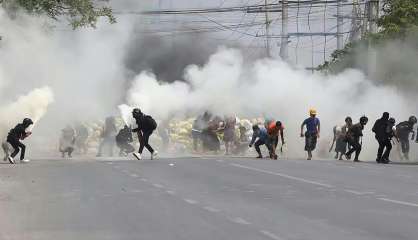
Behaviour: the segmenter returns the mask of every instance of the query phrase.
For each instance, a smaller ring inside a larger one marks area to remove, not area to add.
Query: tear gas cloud
[[[253,62],[245,62],[240,51],[236,49],[220,48],[218,52],[210,57],[207,63],[203,66],[191,65],[186,68],[184,74],[184,82],[162,83],[151,72],[144,72],[138,75],[133,82],[127,96],[127,104],[133,106],[140,106],[143,111],[162,119],[174,115],[182,117],[191,113],[196,114],[200,113],[205,109],[221,116],[235,114],[241,117],[272,117],[283,122],[287,130],[286,134],[288,139],[289,153],[293,156],[301,156],[303,142],[298,136],[301,122],[307,117],[309,108],[314,107],[319,110],[319,116],[322,121],[323,136],[326,140],[323,146],[327,146],[332,129],[335,124],[343,124],[345,116],[352,116],[355,122],[364,114],[371,119],[365,131],[365,149],[372,149],[375,144],[370,129],[375,119],[379,118],[383,111],[388,111],[401,120],[407,119],[415,110],[408,100],[399,93],[395,88],[383,86],[376,86],[366,79],[360,71],[348,70],[335,76],[325,76],[321,74],[311,74],[304,70],[294,68],[279,59],[264,59]]]
[[[67,26],[59,25],[52,28],[50,20],[39,17],[33,17],[19,12],[13,20],[0,8],[0,20],[2,24],[0,47],[0,100],[8,105],[3,104],[1,112],[8,116],[1,119],[2,126],[10,127],[11,122],[20,122],[22,117],[31,116],[31,113],[45,113],[44,117],[36,126],[36,133],[28,141],[39,141],[39,145],[54,147],[61,129],[68,124],[77,120],[86,121],[101,119],[106,116],[118,113],[116,107],[124,97],[124,82],[123,51],[129,36],[132,24],[125,24],[122,19],[120,25],[112,25],[103,30],[83,29],[72,31]],[[54,104],[50,105],[46,113],[46,103],[54,93]],[[17,97],[32,92],[25,97]],[[33,101],[32,98],[36,98],[39,102]],[[11,102],[17,99],[16,103]]]
[[[133,34],[132,39],[127,46],[127,54],[124,60],[124,64],[128,72],[128,75],[132,77],[144,71],[151,71],[157,76],[160,81],[167,82],[172,82],[176,80],[181,80],[183,75],[183,71],[188,65],[195,64],[202,65],[211,54],[215,53],[217,48],[216,43],[212,41],[204,34],[197,34],[182,36],[153,36],[137,34]]]
[[[34,125],[43,117],[46,112],[48,107],[53,101],[53,95],[52,90],[48,87],[44,87],[42,88],[38,88],[33,90],[26,95],[20,96],[16,101],[0,106],[0,119],[2,119],[0,123],[0,137],[3,139],[7,136],[7,131],[17,123],[22,121],[23,118],[29,117],[34,121]],[[18,109],[18,111],[15,110]]]

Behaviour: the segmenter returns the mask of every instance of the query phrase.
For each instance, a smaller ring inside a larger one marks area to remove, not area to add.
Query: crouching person
[[[62,156],[62,158],[65,158],[65,154],[67,154],[70,159],[74,150],[75,142],[75,131],[71,125],[67,125],[62,131],[61,137],[59,141],[59,151],[61,152]]]
[[[258,154],[257,158],[263,158],[260,147],[262,145],[266,145],[270,154],[272,152],[272,148],[270,142],[268,141],[269,137],[267,130],[265,127],[260,127],[257,125],[255,125],[251,128],[253,128],[253,134],[252,139],[249,145],[250,149],[251,148],[253,144]]]
[[[18,124],[12,129],[10,131],[8,134],[7,139],[7,143],[9,143],[12,147],[14,151],[10,155],[6,154],[7,159],[11,164],[15,164],[16,163],[14,159],[19,152],[20,150],[20,161],[23,163],[29,162],[29,160],[25,159],[25,155],[26,147],[21,141],[31,135],[31,132],[25,130],[34,123],[33,122],[30,118],[25,118],[22,123]],[[4,149],[7,146],[3,146]]]
[[[116,143],[120,150],[119,155],[120,156],[126,156],[129,154],[134,152],[136,150],[135,149],[131,144],[133,141],[132,131],[130,127],[126,125],[125,125],[123,129],[120,130],[116,137]]]

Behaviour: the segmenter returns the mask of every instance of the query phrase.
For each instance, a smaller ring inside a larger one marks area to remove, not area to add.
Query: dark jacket
[[[389,138],[389,136],[387,130],[388,124],[388,120],[381,118],[376,121],[372,129],[373,132],[375,133],[376,139],[385,139]]]
[[[150,116],[143,114],[142,115],[136,118],[135,119],[138,126],[138,128],[132,130],[132,132],[139,132],[139,131],[151,133],[156,129],[157,125],[154,119]]]
[[[9,133],[8,134],[8,138],[19,139],[17,140],[22,139],[26,136],[26,128],[28,128],[21,123],[15,126],[15,128],[11,129]]]
[[[362,132],[364,128],[364,126],[359,123],[356,124],[351,126],[348,130],[347,134],[347,138],[358,139],[363,136],[363,134]]]
[[[396,126],[396,132],[399,138],[406,139],[408,139],[411,132],[413,132],[413,126],[409,121],[405,121],[400,123]]]
[[[116,142],[119,143],[128,143],[133,142],[132,131],[130,128],[124,128],[120,130],[116,137]]]

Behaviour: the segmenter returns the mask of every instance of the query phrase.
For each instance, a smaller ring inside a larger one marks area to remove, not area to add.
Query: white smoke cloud
[[[43,117],[46,112],[49,105],[53,102],[54,98],[52,90],[48,87],[44,87],[42,88],[38,88],[33,90],[26,95],[19,96],[17,100],[9,104],[0,107],[0,137],[3,139],[6,135],[8,130],[10,130],[16,124],[20,122],[25,118],[30,118],[34,121],[34,125]]]
[[[322,122],[323,136],[329,136],[332,132],[332,127],[336,124],[341,124],[346,116],[352,116],[355,122],[365,113],[370,119],[370,125],[379,117],[383,111],[388,111],[402,120],[415,112],[406,99],[393,88],[373,85],[361,72],[354,70],[348,70],[341,74],[334,76],[325,76],[321,74],[311,74],[304,70],[294,68],[279,59],[265,59],[245,64],[240,50],[221,48],[216,54],[212,55],[204,66],[198,66],[192,65],[185,69],[184,82],[160,83],[151,72],[143,72],[136,77],[127,96],[127,103],[132,106],[138,106],[146,113],[161,119],[174,115],[180,116],[208,110],[220,115],[229,114],[237,114],[238,116],[251,118],[261,116],[274,118],[283,122],[286,127],[286,133],[288,140],[290,153],[294,156],[301,156],[303,142],[298,136],[301,122],[307,117],[309,108],[314,107],[319,111],[319,116]],[[366,135],[365,142],[369,148],[374,150],[374,141],[369,126],[365,131]]]
[[[21,12],[12,18],[0,7],[0,19],[2,23],[0,47],[0,102],[5,103],[11,103],[20,95],[31,92],[27,98],[23,97],[19,99],[17,103],[10,106],[2,105],[3,114],[0,120],[0,125],[5,127],[9,130],[10,126],[22,121],[22,117],[28,112],[37,115],[45,114],[41,121],[36,125],[36,133],[29,140],[37,143],[34,150],[37,146],[53,148],[63,127],[76,121],[91,121],[104,118],[115,113],[125,92],[124,81],[125,69],[123,65],[124,49],[131,33],[132,23],[126,19],[118,19],[120,24],[110,25],[99,22],[98,29],[81,29],[74,31],[69,28],[65,22],[61,23],[42,17],[30,16]],[[46,113],[44,107],[52,98],[54,92],[54,104],[49,107]],[[33,112],[35,106],[39,106],[40,112]],[[49,87],[38,89],[43,86]],[[32,97],[37,98],[35,102]]]

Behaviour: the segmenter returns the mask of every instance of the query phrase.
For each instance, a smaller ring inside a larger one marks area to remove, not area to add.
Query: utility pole
[[[379,0],[369,0],[368,3],[368,11],[369,33],[373,34],[377,33],[377,22],[379,15]],[[376,79],[377,68],[376,64],[377,58],[377,53],[375,49],[374,49],[372,45],[372,40],[370,36],[369,38],[368,55],[368,75],[370,79]]]
[[[267,57],[271,57],[270,46],[270,33],[269,29],[270,27],[270,23],[268,11],[268,0],[265,0],[265,9],[266,7],[265,16],[266,36],[266,51]]]
[[[362,26],[361,22],[362,18],[361,10],[359,5],[359,1],[357,0],[353,0],[352,4],[353,4],[352,14],[351,23],[351,31],[349,37],[350,42],[352,42],[357,40],[361,37],[360,33]]]
[[[362,17],[363,17],[362,21],[361,34],[361,38],[364,39],[367,35],[368,28],[369,10],[369,2],[365,2],[364,7],[364,11]]]
[[[337,49],[339,50],[343,49],[343,35],[342,30],[343,24],[342,7],[342,0],[338,0],[337,5]]]
[[[288,0],[282,0],[282,23],[281,42],[280,55],[282,59],[286,61],[288,58],[288,42],[289,38],[288,31]]]
[[[369,19],[369,32],[373,34],[376,33],[377,33],[377,21],[379,17],[379,0],[369,0],[369,15],[368,13]]]

